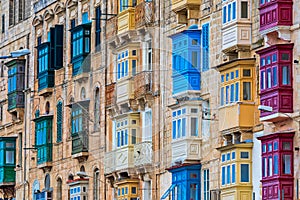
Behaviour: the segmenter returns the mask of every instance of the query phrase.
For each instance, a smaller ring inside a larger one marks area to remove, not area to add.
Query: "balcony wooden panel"
[[[246,103],[238,102],[239,103],[230,104],[220,108],[219,111],[219,120],[220,118],[219,125],[219,130],[222,131],[233,129],[238,129],[249,128],[253,127],[255,122],[254,119],[254,114],[256,107],[254,104],[250,103]]]
[[[146,2],[144,1],[142,2],[136,6],[135,15],[135,23],[137,28],[140,27],[150,25],[153,23],[154,16],[153,9],[153,2]]]
[[[133,8],[128,8],[128,9],[124,11],[118,15],[118,34],[119,34],[123,33],[127,31],[134,30],[135,28],[135,9]]]
[[[141,143],[139,143],[134,145],[134,165],[137,167],[141,166],[150,165],[152,164],[152,157],[153,153],[152,148],[152,141],[145,141]]]
[[[174,12],[190,7],[197,7],[199,10],[201,2],[200,0],[172,0],[172,10],[176,11]]]
[[[117,91],[117,103],[127,102],[128,100],[133,99],[134,95],[134,88],[133,79],[129,78],[128,79],[122,80],[118,82],[117,83],[116,89]]]
[[[117,35],[118,25],[118,18],[116,17],[111,17],[111,18],[107,20],[106,29],[106,37],[111,38],[109,37],[113,37]]]
[[[246,46],[250,47],[251,43],[251,25],[250,23],[246,23],[242,24],[240,23],[236,23],[229,26],[223,28],[222,33],[222,50],[226,52],[227,51],[233,51],[239,48],[240,47],[246,47]]]
[[[132,146],[125,146],[112,151],[106,153],[105,156],[104,162],[105,174],[109,174],[113,172],[120,171],[126,171],[134,167],[134,147]]]
[[[152,89],[152,72],[142,72],[136,75],[135,74],[134,81],[134,97],[137,98],[138,98],[147,94],[151,93]]]
[[[199,161],[201,158],[201,149],[200,145],[201,143],[201,139],[196,137],[190,137],[186,138],[175,140],[172,141],[172,163],[178,162],[179,161],[183,162],[188,161]]]
[[[109,107],[114,105],[116,101],[115,91],[117,90],[115,90],[116,84],[114,83],[111,84],[106,86],[106,107]]]

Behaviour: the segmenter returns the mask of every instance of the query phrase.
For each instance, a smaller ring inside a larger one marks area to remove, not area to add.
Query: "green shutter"
[[[57,105],[57,142],[61,142],[62,140],[62,129],[63,113],[62,102],[59,102]]]

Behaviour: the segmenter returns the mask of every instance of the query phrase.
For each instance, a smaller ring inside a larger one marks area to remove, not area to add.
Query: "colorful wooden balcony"
[[[272,112],[261,111],[261,121],[277,121],[288,116],[280,113],[293,113],[293,63],[293,44],[277,44],[264,49],[257,52],[260,56],[260,104],[264,106],[268,106],[272,108]]]
[[[121,12],[118,16],[118,34],[120,34],[124,33],[128,31],[135,30],[135,8],[130,7],[130,8],[127,9]]]
[[[260,3],[260,9],[259,7],[260,15],[260,30],[262,34],[265,34],[270,33],[274,31],[279,31],[282,35],[281,31],[288,32],[289,32],[289,28],[293,23],[293,1],[291,0],[275,0],[271,1],[267,0],[261,0]]]

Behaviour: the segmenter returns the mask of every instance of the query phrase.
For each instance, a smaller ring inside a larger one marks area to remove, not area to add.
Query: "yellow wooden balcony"
[[[226,105],[226,106],[220,108],[219,111],[219,130],[221,131],[232,130],[236,129],[237,131],[243,129],[248,129],[254,126],[254,114],[256,107],[252,102],[237,102],[235,103]]]
[[[128,170],[134,167],[134,147],[132,146],[125,146],[123,147],[122,147],[106,153],[105,155],[104,164],[104,168],[105,174],[109,174],[113,172],[122,171],[130,171]]]
[[[118,34],[124,33],[124,32],[132,30],[135,30],[135,8],[131,8],[131,7],[121,12],[118,16]]]
[[[176,12],[177,11],[178,11],[189,8],[194,7],[198,8],[199,9],[198,7],[200,7],[201,1],[199,0],[172,0],[172,10]]]

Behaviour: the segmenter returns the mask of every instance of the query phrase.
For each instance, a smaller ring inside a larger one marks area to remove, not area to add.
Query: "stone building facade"
[[[224,200],[239,199],[299,199],[299,151],[298,74],[299,56],[297,43],[299,39],[299,2],[290,0],[263,1],[237,0],[151,0],[10,0],[0,2],[1,27],[0,42],[0,199],[109,199],[113,200],[162,199]],[[28,48],[30,55],[15,56],[14,51]]]

